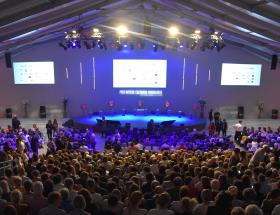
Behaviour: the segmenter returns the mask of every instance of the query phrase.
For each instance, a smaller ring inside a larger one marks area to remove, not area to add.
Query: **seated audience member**
[[[263,213],[261,209],[256,205],[254,204],[250,204],[252,205],[248,205],[245,209],[245,215],[263,215]]]
[[[16,208],[12,205],[6,205],[3,212],[3,215],[18,215]]]
[[[245,210],[241,207],[234,207],[233,209],[232,207],[231,214],[229,215],[245,215]]]
[[[73,206],[71,201],[69,199],[69,192],[67,188],[63,188],[59,191],[62,197],[62,201],[59,208],[63,210],[67,213],[68,213],[73,210]]]
[[[272,190],[269,194],[268,192],[267,198],[263,200],[261,207],[263,211],[264,215],[268,215],[271,214],[276,205],[280,204],[280,189],[276,189]]]
[[[132,215],[130,214],[137,215],[145,215],[149,212],[145,209],[141,209],[140,206],[142,204],[143,196],[141,192],[139,191],[134,191],[130,196],[129,200],[129,204],[128,207],[125,207],[122,212],[122,215]]]
[[[209,205],[213,204],[212,199],[212,194],[210,189],[203,189],[201,193],[201,200],[202,202],[200,204],[196,205],[193,211],[193,215],[205,215],[207,211]]]
[[[29,213],[29,206],[27,204],[23,203],[21,203],[22,199],[22,195],[20,191],[18,190],[13,190],[11,193],[11,202],[7,203],[13,205],[16,209],[18,215],[28,215]]]
[[[230,215],[231,209],[231,203],[232,199],[230,195],[230,194],[226,193],[228,192],[220,191],[215,198],[215,202],[214,205],[209,205],[207,210],[206,215],[218,215],[216,214]]]
[[[30,208],[30,215],[39,215],[40,209],[47,207],[48,203],[47,199],[43,196],[43,186],[42,182],[38,181],[37,181],[33,183],[33,196],[30,200],[29,204]]]
[[[40,210],[40,215],[66,215],[65,211],[61,209],[59,209],[60,203],[61,205],[62,198],[60,193],[56,191],[54,191],[48,194],[48,206]]]
[[[76,195],[74,198],[73,202],[74,210],[69,213],[69,215],[89,215],[91,214],[85,211],[86,206],[86,202],[84,197],[81,195]]]
[[[168,209],[171,199],[170,195],[166,192],[162,192],[158,197],[156,201],[157,207],[158,208],[152,209],[148,212],[148,215],[174,215],[174,213],[173,211]]]
[[[105,208],[102,213],[104,215],[118,215],[120,214],[119,210],[118,205],[119,200],[118,199],[115,195],[111,194],[108,197],[108,207]]]
[[[2,198],[2,194],[3,192],[1,186],[0,189],[0,214],[3,214],[4,209],[7,203],[7,201],[3,199]]]

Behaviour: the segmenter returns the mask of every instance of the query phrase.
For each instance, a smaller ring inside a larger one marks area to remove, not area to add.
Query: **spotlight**
[[[169,32],[170,36],[175,36],[179,33],[179,29],[175,26],[171,26],[169,29]]]
[[[127,27],[125,25],[121,25],[119,26],[118,26],[116,30],[119,36],[126,36],[126,35],[128,31]]]
[[[194,33],[196,34],[200,34],[201,32],[201,31],[197,29],[197,31],[196,29]]]
[[[129,46],[126,44],[124,44],[123,47],[126,48]]]
[[[69,49],[68,48],[64,43],[60,42],[59,45],[61,47],[65,50]]]
[[[184,47],[181,43],[179,47],[182,48]]]
[[[97,28],[93,28],[91,37],[96,38],[102,38],[103,37],[103,33],[99,31],[101,30]]]

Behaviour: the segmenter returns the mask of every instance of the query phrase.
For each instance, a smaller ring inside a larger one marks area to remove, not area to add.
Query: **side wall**
[[[101,110],[108,111],[108,100],[114,100],[117,110],[124,108],[131,110],[135,108],[138,100],[142,100],[145,107],[151,110],[158,108],[164,109],[163,105],[166,101],[170,101],[174,111],[194,112],[193,105],[201,98],[207,100],[207,109],[212,108],[220,110],[225,117],[235,117],[237,106],[242,104],[245,108],[245,117],[254,119],[257,115],[257,103],[262,100],[265,104],[265,116],[269,117],[273,108],[280,108],[280,100],[278,96],[280,75],[279,70],[270,71],[270,63],[263,60],[241,49],[229,45],[220,52],[213,51],[187,50],[182,51],[160,50],[153,52],[151,44],[147,44],[144,50],[139,49],[118,51],[108,47],[108,51],[96,49],[92,50],[82,49],[64,51],[56,41],[35,46],[22,53],[13,54],[13,61],[55,61],[55,85],[13,85],[13,70],[5,67],[5,59],[0,59],[0,110],[2,117],[6,107],[12,107],[15,113],[20,116],[24,115],[22,101],[30,100],[29,116],[38,117],[39,105],[46,105],[49,117],[61,117],[62,101],[65,96],[69,99],[69,113],[70,117],[82,115],[80,104],[87,104],[91,112]],[[163,90],[163,97],[146,97],[119,95],[119,89],[112,88],[113,76],[113,59],[167,59],[167,88]],[[260,87],[220,86],[221,68],[223,62],[232,63],[261,63],[263,67]],[[185,90],[182,90],[183,58],[186,58]],[[95,60],[96,76],[96,90],[93,89],[93,56]],[[80,84],[80,74],[79,65],[81,61],[83,65],[83,85]],[[198,84],[195,86],[195,69],[198,63]],[[69,69],[69,78],[66,79],[65,67]],[[211,72],[211,81],[207,80],[209,68]]]

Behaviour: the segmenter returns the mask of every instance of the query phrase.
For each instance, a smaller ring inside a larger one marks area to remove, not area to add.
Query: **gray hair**
[[[263,215],[263,211],[256,205],[255,204],[252,204],[248,205],[245,209],[245,215]]]
[[[43,188],[44,190],[42,182],[38,181],[37,181],[33,183],[33,190],[35,195],[38,194],[36,195],[41,195],[43,192]]]

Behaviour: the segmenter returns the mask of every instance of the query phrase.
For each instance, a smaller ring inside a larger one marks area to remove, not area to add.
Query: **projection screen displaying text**
[[[17,84],[53,84],[55,83],[54,74],[54,62],[14,62],[13,64],[14,78],[14,83]]]
[[[166,84],[167,62],[166,60],[149,60],[127,59],[113,59],[113,88],[166,88]]]
[[[260,64],[239,64],[223,63],[222,66],[221,85],[226,85],[247,86],[260,86],[261,72],[262,65]]]

